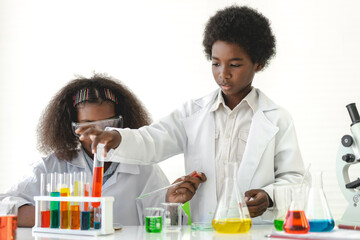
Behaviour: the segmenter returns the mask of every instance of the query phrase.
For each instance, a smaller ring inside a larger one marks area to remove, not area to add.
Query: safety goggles
[[[80,135],[75,132],[77,129],[81,128],[85,129],[90,128],[94,128],[100,130],[105,130],[106,127],[113,127],[122,128],[123,126],[123,119],[121,115],[120,116],[108,119],[96,121],[79,123],[75,122],[73,122],[71,123],[72,127],[72,130],[75,136],[79,137]]]

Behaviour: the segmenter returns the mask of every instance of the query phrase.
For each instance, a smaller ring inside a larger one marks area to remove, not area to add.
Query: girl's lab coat
[[[143,224],[143,208],[148,207],[161,206],[161,202],[165,202],[165,192],[151,196],[140,201],[135,199],[141,195],[168,185],[170,183],[158,165],[144,166],[126,164],[120,163],[114,173],[104,184],[102,190],[102,196],[114,196],[113,215],[114,223],[119,223],[123,225],[138,225]],[[5,198],[17,201],[17,206],[21,206],[25,204],[29,204],[34,205],[33,196],[40,196],[40,174],[57,172],[59,173],[84,171],[92,176],[90,169],[85,159],[83,150],[81,150],[77,157],[68,162],[63,160],[60,160],[53,154],[34,165],[32,174],[21,181],[4,194],[0,194],[0,201]],[[92,185],[92,178],[89,183]]]
[[[125,163],[146,164],[155,163],[180,153],[184,153],[186,173],[194,170],[204,172],[207,177],[207,181],[202,183],[190,203],[192,222],[210,222],[217,204],[216,187],[215,154],[215,126],[213,112],[209,111],[217,96],[218,90],[204,97],[184,104],[182,108],[148,127],[143,127],[138,130],[122,129],[116,129],[122,134],[122,141],[111,160]],[[263,188],[273,200],[273,182],[300,182],[304,171],[304,165],[300,153],[293,123],[289,114],[266,97],[260,90],[256,89],[258,97],[258,109],[253,116],[245,150],[238,172],[238,182],[243,194],[246,190]],[[273,217],[272,208],[268,209],[262,216],[253,219],[254,224],[266,220],[272,221]]]

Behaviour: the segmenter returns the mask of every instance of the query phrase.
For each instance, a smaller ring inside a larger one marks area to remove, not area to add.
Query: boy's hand
[[[271,206],[272,202],[270,198],[266,192],[264,190],[260,189],[253,189],[246,192],[245,193],[245,201],[249,210],[250,216],[253,218],[259,216],[261,216],[267,209],[267,208]]]
[[[100,143],[104,144],[104,156],[105,158],[107,153],[110,149],[114,149],[118,147],[121,141],[121,136],[119,132],[114,130],[112,131],[104,131],[94,128],[80,128],[75,131],[75,132],[80,135],[79,140],[82,141],[86,140],[87,138],[91,139],[92,143],[91,147],[92,149],[92,154],[96,153],[97,145]]]
[[[182,177],[177,179],[174,183],[175,183],[183,181],[185,182],[179,185],[168,189],[166,196],[166,202],[183,203],[184,203],[192,199],[196,192],[200,183],[205,182],[207,179],[205,174],[203,173],[194,171],[188,175]]]

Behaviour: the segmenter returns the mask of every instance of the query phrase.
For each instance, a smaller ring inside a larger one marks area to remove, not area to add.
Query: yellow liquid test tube
[[[78,202],[72,202],[70,208],[71,217],[70,220],[70,228],[73,229],[80,229],[80,206]],[[73,178],[74,178],[73,185],[74,191],[73,195],[76,196],[81,196],[83,184],[82,185],[83,179],[83,177],[84,173],[82,172],[76,173],[75,171]]]
[[[68,229],[70,225],[69,203],[68,201],[64,201],[60,202],[60,228],[63,229]],[[70,178],[71,174],[69,173],[64,173],[60,179],[61,183],[60,194],[61,197],[66,197],[70,196]]]

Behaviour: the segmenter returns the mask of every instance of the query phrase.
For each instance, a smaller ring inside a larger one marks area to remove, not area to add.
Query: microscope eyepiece
[[[360,122],[360,117],[357,109],[355,103],[351,103],[346,106],[346,107],[348,111],[352,122],[351,126],[355,124]]]

